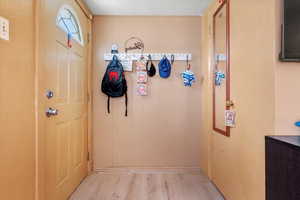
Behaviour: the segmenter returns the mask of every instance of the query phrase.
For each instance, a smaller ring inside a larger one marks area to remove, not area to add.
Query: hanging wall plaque
[[[133,62],[131,59],[124,59],[120,61],[122,62],[121,63],[123,66],[124,71],[131,71],[129,72],[133,71],[133,66],[132,68]]]

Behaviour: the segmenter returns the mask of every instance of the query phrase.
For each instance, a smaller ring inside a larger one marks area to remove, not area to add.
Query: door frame
[[[216,47],[215,38],[216,23],[215,19],[218,14],[222,8],[226,5],[226,10],[227,14],[226,19],[226,57],[227,55],[226,64],[226,101],[230,101],[231,99],[230,80],[231,82],[230,73],[230,0],[222,0],[222,2],[218,7],[214,13],[213,16],[213,58],[212,56],[214,68],[216,63],[215,59],[216,51],[215,52]],[[212,84],[213,90],[213,97],[212,101],[213,107],[213,130],[216,132],[228,137],[230,137],[230,132],[231,130],[229,126],[226,126],[226,130],[222,130],[222,129],[216,127],[216,107],[215,96],[216,98],[215,89],[215,77],[213,73],[213,80]],[[230,106],[226,105],[225,110],[230,110]],[[224,117],[225,119],[225,114]]]
[[[46,191],[45,184],[46,179],[45,174],[46,170],[45,169],[46,141],[45,129],[46,120],[44,106],[46,104],[45,93],[44,88],[45,88],[43,68],[44,66],[44,60],[45,52],[43,51],[44,47],[44,43],[42,42],[45,36],[43,33],[41,24],[44,17],[43,12],[43,6],[41,1],[35,1],[35,16],[34,20],[35,28],[35,93],[35,118],[36,122],[35,129],[35,155],[36,159],[35,164],[35,200],[44,200]],[[93,109],[92,96],[93,93],[92,86],[92,26],[93,16],[91,12],[82,0],[72,0],[79,8],[84,14],[87,17],[88,21],[87,31],[88,35],[83,35],[86,39],[87,51],[87,88],[88,106],[87,110],[88,114],[87,124],[88,130],[87,136],[88,166],[88,174],[92,173],[93,169],[93,164],[92,121],[92,107]]]

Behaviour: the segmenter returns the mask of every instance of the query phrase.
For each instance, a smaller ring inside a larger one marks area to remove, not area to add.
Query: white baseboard
[[[115,167],[111,168],[101,168],[95,169],[95,172],[100,173],[126,173],[145,174],[158,174],[165,173],[163,174],[170,173],[172,174],[177,173],[187,173],[198,174],[202,174],[201,169],[198,167]]]

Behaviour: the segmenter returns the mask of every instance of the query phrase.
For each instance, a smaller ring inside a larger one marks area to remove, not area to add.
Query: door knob
[[[234,102],[231,100],[227,100],[226,103],[226,107],[233,107],[234,106]]]
[[[46,111],[46,115],[49,119],[49,117],[58,115],[58,110],[56,109],[48,108]]]

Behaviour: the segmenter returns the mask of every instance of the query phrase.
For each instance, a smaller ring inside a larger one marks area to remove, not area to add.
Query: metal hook
[[[186,59],[187,57],[186,61],[187,65],[187,70],[190,70],[191,68],[191,64],[189,62],[189,55],[187,53]]]
[[[188,70],[192,69],[191,68],[191,64],[188,64],[187,69]]]
[[[174,54],[172,54],[171,57],[171,65],[173,65],[174,64],[175,58]]]
[[[144,56],[142,52],[140,59],[143,60],[144,58]]]
[[[189,64],[189,55],[187,54],[186,59],[187,67]]]

